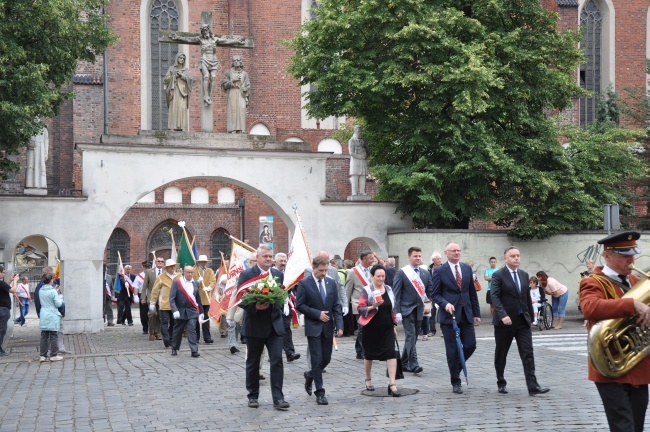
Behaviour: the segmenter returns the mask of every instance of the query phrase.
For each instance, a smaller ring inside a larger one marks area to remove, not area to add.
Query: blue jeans
[[[566,308],[569,292],[568,294],[568,290],[566,293],[558,297],[552,297],[552,308],[554,317],[563,318],[566,316]]]
[[[30,304],[29,299],[20,297],[20,316],[17,320],[16,318],[16,323],[23,325],[25,324],[25,317],[29,312]]]

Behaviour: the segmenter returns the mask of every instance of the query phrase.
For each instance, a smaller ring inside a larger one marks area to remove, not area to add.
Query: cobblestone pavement
[[[37,348],[39,333],[37,321],[31,316],[26,327],[15,328],[14,337],[9,344],[11,355],[0,361],[0,431],[198,431],[203,430],[226,431],[244,430],[367,431],[501,431],[507,429],[515,431],[595,431],[608,429],[596,387],[586,379],[586,332],[578,319],[567,320],[564,329],[533,333],[538,382],[551,388],[550,394],[533,397],[528,395],[515,343],[511,349],[506,373],[509,395],[498,395],[493,364],[494,343],[492,325],[484,324],[477,330],[478,348],[468,363],[469,382],[462,396],[451,393],[442,337],[437,336],[417,344],[422,373],[417,376],[409,373],[397,383],[401,388],[418,390],[416,394],[399,398],[368,397],[361,394],[364,379],[363,362],[355,359],[353,338],[340,338],[324,380],[330,405],[320,406],[303,391],[306,342],[302,329],[294,330],[294,344],[303,357],[291,363],[285,362],[284,393],[292,408],[285,412],[273,410],[268,377],[268,363],[263,364],[267,380],[262,381],[258,410],[246,407],[244,350],[232,356],[224,339],[217,337],[212,345],[200,344],[201,358],[191,358],[185,339],[178,356],[172,357],[159,341],[151,342],[142,334],[136,313],[135,325],[111,327],[101,334],[66,336],[66,348],[74,352],[58,363],[39,363]],[[387,384],[384,365],[375,361],[374,384],[382,392]]]

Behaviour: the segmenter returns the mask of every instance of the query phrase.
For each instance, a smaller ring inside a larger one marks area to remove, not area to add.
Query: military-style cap
[[[596,242],[603,245],[605,251],[609,250],[622,255],[633,255],[640,254],[641,252],[637,245],[637,241],[640,237],[640,233],[633,231],[623,231],[625,232],[615,233],[610,235]]]
[[[124,269],[130,268],[129,269],[133,267],[129,264],[126,265],[124,265]]]

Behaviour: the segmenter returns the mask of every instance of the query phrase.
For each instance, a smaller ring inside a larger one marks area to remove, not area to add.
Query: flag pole
[[[247,244],[240,240],[230,235],[231,236],[229,236],[231,240],[239,245],[252,252],[256,251],[256,249]]]
[[[303,238],[307,251],[308,256],[310,263],[312,260],[312,256],[311,256],[309,244],[307,240],[305,232],[303,227],[302,222],[297,210],[297,203],[294,202],[292,206],[293,209],[295,213],[297,221],[297,228],[300,229],[301,234]]]

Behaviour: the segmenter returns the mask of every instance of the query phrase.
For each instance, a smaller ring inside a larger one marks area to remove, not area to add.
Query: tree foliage
[[[431,0],[322,0],[316,11],[317,18],[306,22],[290,44],[295,51],[288,70],[304,84],[315,84],[315,90],[307,94],[309,115],[320,119],[333,114],[353,116],[364,125],[364,135],[370,144],[372,172],[380,181],[379,198],[398,201],[398,211],[413,217],[417,227],[467,227],[471,219],[492,221],[512,229],[511,233],[521,238],[546,237],[564,229],[595,228],[601,221],[602,193],[593,195],[583,180],[590,174],[576,171],[575,160],[559,145],[557,129],[549,113],[569,107],[573,96],[584,94],[575,81],[577,68],[582,59],[576,32],[557,32],[557,16],[543,8],[538,0]],[[590,178],[590,184],[601,184],[598,178]],[[591,165],[586,160],[580,168]]]
[[[104,24],[102,10],[108,0],[0,0],[0,176],[5,177],[8,172],[18,169],[18,165],[9,158],[26,145],[31,137],[42,130],[43,122],[34,120],[50,118],[56,115],[63,101],[73,96],[65,87],[70,83],[79,61],[93,62],[116,38]]]

